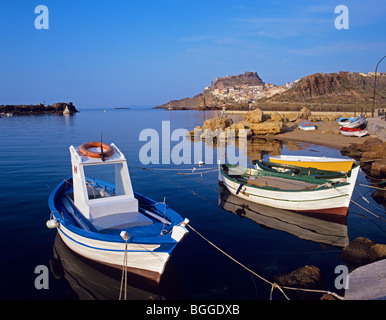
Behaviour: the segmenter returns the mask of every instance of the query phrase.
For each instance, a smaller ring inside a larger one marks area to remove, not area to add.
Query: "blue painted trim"
[[[61,228],[58,228],[59,231],[69,239],[74,242],[83,246],[94,249],[103,251],[120,252],[125,252],[125,250],[111,249],[102,248],[93,246],[91,246],[82,242],[76,240],[63,231]],[[145,252],[149,253],[158,252],[170,253],[172,250],[163,251],[159,251],[160,248],[156,248],[155,250],[127,250],[127,252]],[[162,245],[160,244],[159,244],[160,246]]]

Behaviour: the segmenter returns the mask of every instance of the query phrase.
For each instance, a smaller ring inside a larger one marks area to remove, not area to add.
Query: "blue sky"
[[[0,0],[0,104],[34,104],[46,101],[47,105],[60,101],[71,101],[79,108],[103,108],[133,105],[146,105],[153,106],[165,103],[172,99],[179,99],[199,93],[217,77],[256,71],[265,82],[281,85],[313,73],[347,71],[368,72],[374,70],[376,64],[386,53],[386,0],[297,1],[223,0],[159,0],[137,1],[130,0],[92,1],[58,0]],[[349,8],[349,30],[339,30],[335,28],[335,7],[343,4]],[[49,10],[49,30],[36,30],[34,23],[37,16],[34,12],[37,5],[46,5]],[[379,71],[386,70],[386,65],[380,64]]]

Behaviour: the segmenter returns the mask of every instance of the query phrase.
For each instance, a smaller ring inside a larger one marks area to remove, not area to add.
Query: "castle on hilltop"
[[[258,72],[246,72],[242,74],[217,78],[216,78],[215,82],[211,81],[211,86],[205,88],[203,93],[207,96],[210,95],[222,101],[228,100],[239,103],[242,102],[246,102],[255,100],[265,94],[267,90],[277,87],[272,84],[264,83],[257,73]]]

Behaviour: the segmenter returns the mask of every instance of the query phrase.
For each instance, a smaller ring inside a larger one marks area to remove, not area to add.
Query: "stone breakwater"
[[[67,103],[60,102],[62,103],[57,103],[50,105],[45,105],[41,104],[35,105],[0,105],[0,113],[18,115],[25,115],[44,114],[48,113],[59,114],[68,113],[70,114],[79,112],[71,102]]]

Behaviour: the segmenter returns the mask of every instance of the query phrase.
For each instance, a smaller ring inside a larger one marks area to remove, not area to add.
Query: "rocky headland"
[[[67,103],[61,102],[50,105],[36,104],[38,105],[0,105],[0,113],[4,114],[21,115],[47,114],[70,114],[79,112],[71,102]]]
[[[281,86],[265,83],[256,72],[247,72],[243,74],[218,78],[197,95],[179,100],[172,100],[155,108],[173,109],[218,110],[225,106],[229,110],[248,110],[258,108],[263,110],[290,111],[300,111],[304,106],[313,111],[358,111],[371,108],[374,91],[374,73],[345,72],[341,71],[337,73],[316,73],[292,82],[287,82],[285,86]],[[386,108],[386,73],[377,73],[376,104],[377,108]]]

